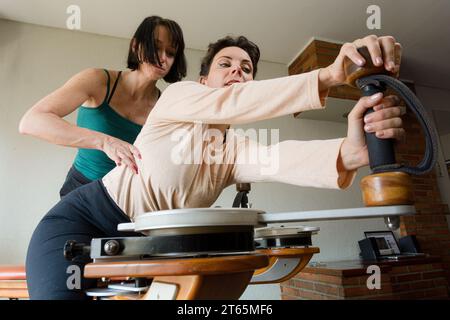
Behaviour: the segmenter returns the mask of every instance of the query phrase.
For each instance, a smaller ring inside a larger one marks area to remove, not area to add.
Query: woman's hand
[[[123,163],[129,167],[135,174],[138,174],[138,168],[136,162],[136,157],[142,159],[141,155],[138,149],[133,145],[129,143],[116,138],[110,136],[106,136],[103,140],[102,147],[102,151],[111,159],[115,162],[117,166],[121,166]]]
[[[388,96],[383,98],[383,94],[379,93],[372,96],[366,97],[362,97],[355,106],[348,116],[348,133],[341,147],[339,165],[345,170],[353,170],[369,164],[368,148],[366,144],[364,132],[373,133],[380,139],[387,139],[392,138],[398,140],[404,140],[405,132],[402,126],[402,120],[400,117],[402,113],[402,109],[398,105],[400,101],[396,96]],[[374,112],[364,117],[365,111],[373,107]]]
[[[337,57],[333,63],[327,67],[320,70],[319,77],[320,87],[320,91],[325,90],[331,87],[341,85],[345,83],[346,77],[344,67],[344,61],[346,57],[353,61],[357,65],[364,66],[366,62],[364,58],[357,50],[359,48],[365,46],[367,47],[371,56],[372,62],[375,66],[384,66],[385,69],[395,74],[398,73],[400,67],[402,47],[392,36],[386,36],[378,37],[374,35],[370,35],[361,39],[358,39],[350,43],[345,43],[342,47]]]

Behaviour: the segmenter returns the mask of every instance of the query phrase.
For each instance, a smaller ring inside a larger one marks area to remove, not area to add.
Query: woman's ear
[[[137,42],[135,38],[133,38],[132,41],[132,46],[131,44],[132,48],[132,50],[135,54],[137,51]]]
[[[201,84],[206,85],[207,83],[207,77],[205,76],[200,76],[199,80],[197,81]]]
[[[139,61],[143,61],[142,51],[141,49],[141,45],[138,45],[137,41],[134,37],[132,40],[132,49]]]

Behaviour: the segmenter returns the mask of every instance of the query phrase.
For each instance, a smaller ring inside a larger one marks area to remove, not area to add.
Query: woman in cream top
[[[367,164],[367,154],[349,167],[339,162],[344,138],[318,141],[286,141],[270,146],[266,146],[246,137],[227,130],[230,125],[239,125],[315,109],[323,109],[328,91],[325,78],[326,70],[322,69],[298,75],[262,81],[253,81],[253,72],[246,72],[246,67],[253,71],[250,54],[243,47],[229,46],[217,51],[220,45],[210,48],[212,74],[201,74],[201,83],[186,81],[173,84],[166,89],[150,115],[135,143],[141,152],[143,158],[137,161],[140,174],[136,175],[126,168],[117,167],[102,179],[110,196],[131,220],[144,212],[181,208],[209,207],[213,204],[223,189],[234,183],[269,182],[280,182],[303,186],[326,188],[347,188],[352,182],[357,168]],[[367,107],[381,104],[381,96],[374,100],[362,99],[354,110],[360,118]],[[398,137],[402,135],[401,122],[395,119],[397,127],[389,137]],[[387,97],[384,106],[393,106],[395,98]],[[272,166],[268,167],[261,155],[269,155]],[[398,117],[399,111],[392,107],[393,114]],[[215,83],[215,72],[222,77]],[[361,140],[362,130],[357,134],[356,140]],[[355,129],[355,124],[350,122],[350,131]],[[366,145],[361,143],[360,149],[364,149]],[[225,142],[223,135],[227,131]]]
[[[83,290],[96,286],[96,280],[82,277],[84,265],[90,261],[89,257],[79,257],[72,261],[66,261],[62,255],[65,242],[72,239],[79,243],[89,243],[93,238],[135,236],[139,234],[118,232],[117,225],[131,221],[144,212],[168,209],[211,206],[226,186],[239,182],[275,181],[297,185],[327,188],[347,188],[352,182],[357,168],[369,164],[363,130],[373,132],[383,138],[401,138],[405,132],[401,127],[400,110],[393,97],[374,96],[362,98],[348,116],[349,126],[347,138],[317,141],[286,141],[268,146],[228,129],[232,125],[242,124],[324,107],[328,89],[343,82],[342,59],[347,56],[359,60],[354,44],[344,46],[335,63],[326,68],[299,75],[263,81],[252,81],[256,73],[260,49],[244,37],[234,38],[227,37],[211,44],[202,64],[200,82],[182,82],[171,85],[166,89],[151,112],[135,142],[143,158],[137,160],[138,174],[124,166],[114,168],[101,180],[94,181],[71,192],[48,212],[34,231],[28,250],[26,263],[27,283],[31,299],[87,299]],[[388,42],[383,38],[370,37],[362,40],[361,44],[369,46],[375,59],[378,53],[372,50],[377,47],[391,53],[396,42]],[[74,270],[80,270],[81,280],[79,284],[71,282]],[[363,119],[364,110],[375,107],[370,119]],[[385,54],[385,65],[389,67],[389,54]]]

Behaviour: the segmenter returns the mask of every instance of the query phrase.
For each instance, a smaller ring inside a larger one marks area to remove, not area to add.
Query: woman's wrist
[[[368,165],[367,159],[364,159],[360,150],[358,151],[348,145],[347,138],[345,138],[341,146],[339,154],[337,168],[338,166],[338,171],[350,171],[355,170],[361,167]]]
[[[329,89],[336,86],[340,85],[340,83],[333,78],[331,71],[330,73],[329,67],[325,67],[327,68],[321,68],[319,71],[319,76],[318,74],[319,82],[319,91],[321,92]]]
[[[96,132],[95,136],[94,134],[94,149],[101,150],[99,151],[104,151],[105,149],[105,147],[108,143],[111,137],[108,135],[99,132]]]

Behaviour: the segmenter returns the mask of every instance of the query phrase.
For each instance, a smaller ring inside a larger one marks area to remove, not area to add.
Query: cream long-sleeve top
[[[209,207],[214,203],[224,188],[234,183],[279,182],[302,186],[325,188],[347,188],[353,181],[356,172],[339,171],[337,165],[342,139],[303,141],[285,141],[267,146],[245,135],[226,129],[231,125],[243,124],[324,107],[327,93],[319,93],[318,70],[308,73],[268,80],[238,83],[222,88],[211,88],[196,82],[186,81],[175,83],[166,88],[148,118],[134,145],[141,151],[142,159],[137,161],[139,173],[135,174],[125,166],[116,167],[102,179],[110,196],[131,220],[146,212],[182,208]]]

